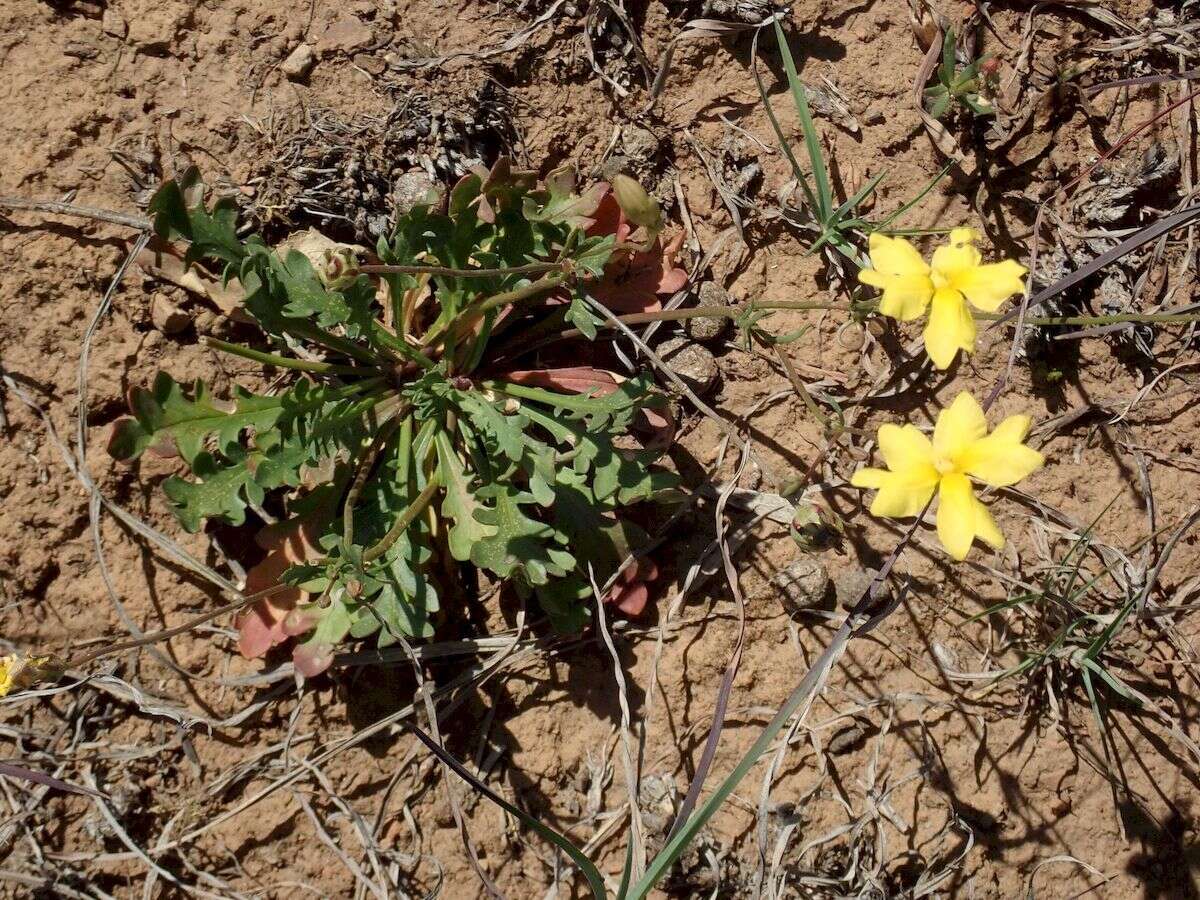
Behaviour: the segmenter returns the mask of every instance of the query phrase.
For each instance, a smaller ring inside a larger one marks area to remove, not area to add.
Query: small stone
[[[863,724],[855,720],[835,732],[826,745],[826,752],[836,755],[848,752],[857,749],[862,745],[867,733]]]
[[[828,571],[820,560],[810,557],[802,557],[777,573],[772,579],[772,584],[780,590],[779,599],[785,610],[790,614],[825,605],[831,583]]]
[[[381,57],[368,53],[359,53],[354,55],[353,60],[354,65],[373,75],[377,76],[383,74],[387,67],[386,61]]]
[[[683,337],[678,337],[666,341],[657,348],[658,355],[691,390],[698,395],[705,395],[715,384],[720,373],[715,359],[708,349]],[[668,384],[668,389],[674,391],[678,390],[674,384]]]
[[[162,333],[168,335],[178,334],[187,328],[191,322],[191,318],[171,301],[161,294],[156,294],[151,303],[151,320],[154,326]]]
[[[101,22],[101,26],[103,33],[120,39],[124,39],[128,32],[128,26],[124,18],[113,7],[106,7],[102,15]]]
[[[726,332],[730,320],[726,317],[717,316],[707,317],[688,319],[684,328],[693,340],[704,342],[714,340],[720,337]],[[706,280],[698,288],[698,305],[729,307],[734,304],[728,292],[716,282]]]
[[[288,79],[293,81],[305,79],[311,72],[317,61],[313,49],[310,45],[303,43],[296,47],[281,65],[281,70]]]
[[[833,580],[838,606],[847,610],[852,609],[867,593],[878,571],[872,568],[855,568],[846,570],[836,576]],[[890,595],[890,589],[886,581],[880,588],[876,599],[878,604],[885,602]]]
[[[659,145],[659,139],[651,130],[635,125],[626,125],[622,132],[622,145],[628,156],[635,160],[645,162],[654,158],[658,151]]]
[[[211,334],[218,325],[220,320],[217,314],[208,310],[202,310],[197,315],[194,321],[196,330],[198,334],[203,335]]]
[[[355,18],[345,18],[331,24],[316,41],[316,49],[323,55],[339,51],[344,53],[351,54],[368,46],[374,41],[371,29]]]
[[[400,174],[393,183],[391,198],[394,211],[397,216],[403,216],[418,206],[439,206],[444,195],[444,187],[422,170],[417,169]]]
[[[85,43],[72,41],[67,43],[63,51],[64,55],[82,60],[89,60],[94,59],[99,56],[99,50],[95,47]]]

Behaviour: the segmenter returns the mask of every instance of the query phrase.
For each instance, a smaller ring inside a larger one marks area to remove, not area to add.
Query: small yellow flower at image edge
[[[936,249],[930,263],[926,263],[914,246],[904,238],[871,233],[868,248],[872,267],[859,271],[858,278],[863,283],[883,290],[878,309],[881,314],[903,321],[918,319],[929,308],[930,312],[924,335],[925,350],[938,369],[947,369],[960,350],[969,353],[974,350],[977,330],[970,306],[989,313],[995,312],[1008,297],[1024,293],[1024,278],[1028,270],[1013,259],[983,265],[982,256],[976,245],[981,235],[974,229],[964,227],[951,230],[947,244]]]
[[[57,678],[61,672],[61,666],[52,656],[25,657],[18,654],[0,656],[0,698],[6,697],[16,689],[26,689],[42,681]]]
[[[988,435],[985,413],[972,395],[963,391],[938,416],[931,440],[913,425],[883,424],[878,431],[878,446],[887,469],[863,468],[855,472],[850,483],[856,487],[877,490],[869,511],[879,517],[900,518],[918,515],[937,491],[937,537],[952,558],[963,561],[977,537],[998,550],[1006,543],[988,508],[975,495],[971,478],[991,487],[1012,486],[1043,466],[1043,454],[1023,444],[1032,420],[1026,415],[1009,416]]]

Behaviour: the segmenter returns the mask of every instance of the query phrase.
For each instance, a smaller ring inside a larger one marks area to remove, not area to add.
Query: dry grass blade
[[[746,611],[737,572],[733,565],[729,546],[726,538],[725,507],[742,476],[749,460],[749,444],[743,452],[736,475],[729,481],[720,495],[715,506],[716,534],[728,585],[737,607],[738,631],[734,646],[719,686],[713,713],[712,724],[690,785],[668,834],[668,840],[675,835],[692,814],[713,763],[725,719],[730,695],[740,664],[746,635]]]
[[[73,784],[31,769],[5,762],[0,762],[0,776],[17,778],[39,784],[67,793],[71,793],[105,799],[106,795],[92,788]]]
[[[593,573],[589,569],[589,577],[596,606],[596,621],[603,642],[611,657],[621,713],[620,731],[622,754],[622,763],[625,774],[628,798],[627,802],[630,819],[630,825],[628,857],[630,861],[630,868],[624,877],[634,880],[640,879],[645,870],[646,858],[646,846],[642,820],[638,803],[641,785],[640,773],[636,761],[641,758],[641,753],[633,753],[632,720],[628,699],[628,690],[620,658],[608,627],[604,609],[604,597],[595,581]]]

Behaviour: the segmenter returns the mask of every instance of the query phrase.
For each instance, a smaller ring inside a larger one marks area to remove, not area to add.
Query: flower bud
[[[662,227],[662,215],[658,205],[638,182],[626,175],[619,173],[612,178],[612,190],[618,204],[628,220],[636,225],[641,226],[652,232],[659,232]]]

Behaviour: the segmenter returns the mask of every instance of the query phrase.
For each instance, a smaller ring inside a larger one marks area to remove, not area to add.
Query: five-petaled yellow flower
[[[873,515],[884,517],[908,517],[918,515],[938,490],[937,532],[942,545],[955,560],[965,559],[976,536],[997,549],[1004,547],[1004,538],[986,506],[974,496],[971,477],[992,487],[1012,486],[1043,465],[1043,455],[1022,443],[1032,422],[1027,415],[1009,416],[988,436],[985,415],[975,398],[963,391],[938,416],[932,441],[912,425],[883,424],[878,431],[878,445],[887,469],[863,468],[854,473],[850,482],[855,487],[879,489],[869,509]]]
[[[904,321],[918,318],[932,305],[924,334],[925,347],[930,358],[939,369],[947,369],[960,349],[969,353],[974,347],[977,331],[968,303],[985,312],[995,312],[1008,296],[1023,293],[1026,268],[1013,260],[982,265],[982,254],[974,245],[980,234],[973,228],[956,228],[951,231],[948,244],[937,249],[928,265],[907,239],[874,233],[869,237],[869,252],[872,268],[859,271],[859,281],[883,290],[879,306],[882,314]]]

